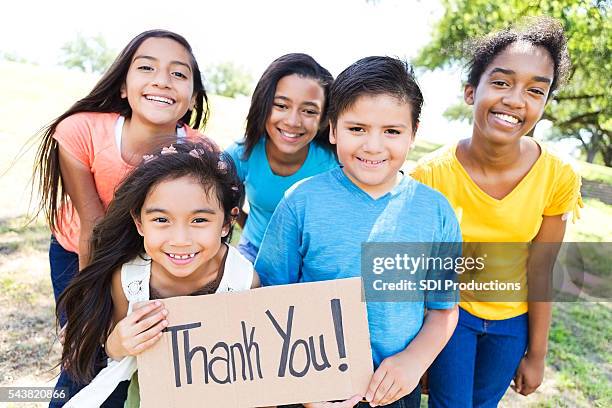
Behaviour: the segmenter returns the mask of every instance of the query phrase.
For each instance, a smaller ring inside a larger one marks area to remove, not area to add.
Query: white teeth
[[[292,138],[296,138],[300,136],[301,136],[301,134],[293,133],[289,133],[285,131],[281,130],[280,131],[285,137]]]
[[[373,165],[377,165],[384,162],[386,160],[369,160],[360,158],[358,159],[368,164]]]
[[[182,255],[176,254],[168,253],[168,257],[169,256],[174,259],[184,260],[187,259],[192,258],[197,254],[195,253]]]
[[[513,124],[517,124],[519,121],[518,119],[512,116],[504,114],[497,113],[493,114],[498,118],[505,121]]]
[[[148,100],[156,101],[164,103],[171,105],[175,102],[171,99],[159,96],[147,95],[146,98]]]

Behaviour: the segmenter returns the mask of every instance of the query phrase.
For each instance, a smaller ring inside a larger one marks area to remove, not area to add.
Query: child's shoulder
[[[119,116],[119,113],[111,112],[112,113],[94,112],[79,112],[71,115],[63,119],[60,123],[61,126],[70,126],[82,124],[91,124],[96,125],[101,124],[112,123],[114,124]]]
[[[253,146],[248,157],[245,157],[245,153],[247,145],[244,139],[240,139],[236,140],[229,145],[224,151],[228,154],[233,158],[235,162],[256,162],[264,160],[268,160],[265,154],[265,143],[262,137],[254,146]]]
[[[317,159],[319,161],[323,161],[327,162],[331,161],[337,164],[338,160],[334,150],[331,149],[319,143],[314,142],[310,145],[312,146],[312,151]]]
[[[233,142],[225,149],[225,152],[233,156],[238,156],[242,157],[243,154],[245,150],[245,145],[243,141],[237,140]]]
[[[439,191],[416,179],[412,178],[411,182],[412,184],[412,188],[411,195],[416,204],[416,205],[421,204],[425,206],[445,210],[452,210],[447,198]]]
[[[430,171],[441,168],[451,167],[455,161],[455,152],[457,147],[457,143],[452,143],[443,146],[425,155],[418,160],[413,172],[428,170]]]
[[[210,138],[200,131],[192,128],[186,125],[182,125],[185,130],[185,134],[187,139],[193,142],[202,144],[212,151],[220,152],[221,150],[215,141]]]
[[[307,196],[313,194],[317,195],[322,194],[326,194],[327,190],[335,185],[335,173],[342,170],[338,167],[337,167],[303,179],[298,181],[289,188],[285,193],[285,197],[294,197]]]
[[[448,145],[443,146],[438,149],[423,156],[410,171],[410,175],[416,180],[429,186],[438,186],[439,183],[447,183],[449,174],[455,174],[460,173],[458,161],[456,159],[455,152],[457,147],[457,143],[453,143]]]
[[[544,162],[545,167],[561,174],[573,175],[579,177],[580,172],[578,166],[577,161],[572,158],[568,155],[560,152],[554,148],[554,147],[544,143],[536,141],[540,147],[541,151],[541,157]]]
[[[83,142],[88,143],[99,143],[106,144],[112,139],[107,136],[114,134],[116,122],[119,117],[119,113],[79,112],[63,119],[57,126],[53,135],[55,139],[68,145],[75,143],[80,147]]]

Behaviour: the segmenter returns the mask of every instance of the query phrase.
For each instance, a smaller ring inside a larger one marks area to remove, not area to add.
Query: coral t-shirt
[[[96,189],[105,212],[112,199],[116,188],[133,167],[122,159],[120,146],[123,118],[117,113],[82,112],[69,116],[59,123],[53,136],[58,142],[70,155],[90,169],[94,179]],[[78,253],[80,229],[80,222],[76,211],[69,202],[61,211],[58,220],[58,227],[53,232],[56,238],[63,248],[69,251]],[[197,131],[187,126],[183,126],[177,129],[177,138],[185,137],[190,140],[201,140],[217,149],[216,144]]]
[[[456,157],[457,144],[444,147],[421,159],[412,173],[413,178],[441,192],[448,199],[458,218],[464,243],[517,243],[504,247],[500,245],[490,245],[486,248],[506,252],[498,256],[487,258],[487,276],[496,278],[501,282],[519,282],[523,291],[527,285],[526,267],[528,247],[539,231],[544,216],[552,216],[568,213],[578,216],[578,207],[582,205],[580,193],[581,178],[570,164],[539,143],[541,154],[530,170],[513,190],[502,199],[496,199],[483,192],[472,179]],[[460,307],[472,314],[484,319],[497,320],[511,318],[527,312],[528,304],[524,301],[478,301],[479,297],[472,291],[461,291]]]

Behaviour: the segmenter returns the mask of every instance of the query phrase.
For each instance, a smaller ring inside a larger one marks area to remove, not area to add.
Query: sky
[[[118,51],[140,32],[154,28],[168,29],[183,35],[191,44],[200,67],[224,61],[232,61],[247,68],[257,80],[269,63],[281,55],[291,52],[304,52],[311,55],[335,76],[357,59],[371,55],[388,55],[411,59],[429,40],[433,25],[443,14],[444,10],[437,0],[380,0],[368,2],[364,0],[311,0],[306,2],[269,0],[251,1],[202,1],[186,2],[153,0],[145,1],[107,0],[103,2],[92,2],[68,0],[45,1],[19,0],[3,4],[3,23],[0,27],[0,51],[15,54],[43,65],[55,65],[60,58],[62,45],[72,40],[78,32],[89,37],[100,33],[112,48]],[[441,115],[448,106],[458,101],[461,95],[461,73],[459,69],[418,73],[418,80],[426,97],[418,136],[425,135],[430,140],[446,142],[469,136],[469,125],[460,123],[448,123]]]

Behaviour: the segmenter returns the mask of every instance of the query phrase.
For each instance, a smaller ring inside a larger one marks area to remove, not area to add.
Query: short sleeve
[[[425,164],[419,163],[410,172],[410,176],[414,179],[426,185],[430,186],[432,185],[431,168]]]
[[[450,205],[443,199],[441,206],[441,233],[439,238],[439,242],[434,243],[435,251],[437,258],[442,259],[457,259],[462,256],[462,237],[460,227],[457,219]],[[426,308],[431,309],[449,309],[455,306],[459,297],[459,292],[453,287],[446,289],[447,288],[427,292],[426,301]],[[428,271],[428,280],[433,280],[446,282],[451,281],[456,282],[457,275],[454,269],[446,269],[442,268]]]
[[[553,216],[568,213],[572,213],[572,220],[574,221],[579,218],[579,208],[583,206],[580,190],[581,184],[581,178],[570,164],[565,163],[560,166],[560,174],[553,183],[554,190],[548,203],[543,212],[544,216]]]
[[[93,137],[92,130],[89,124],[83,115],[78,114],[74,114],[62,120],[57,126],[53,136],[62,148],[66,150],[69,154],[87,167],[91,168],[94,156]]]
[[[301,231],[300,223],[295,211],[291,208],[287,196],[280,202],[271,218],[263,238],[255,264],[255,269],[259,275],[263,286],[288,284],[299,282],[301,274],[302,257],[299,250]]]
[[[235,164],[237,171],[238,176],[241,181],[244,182],[246,178],[246,161],[243,160],[243,156],[244,150],[243,145],[237,142],[235,142],[226,149],[225,152],[227,154],[231,157]]]

